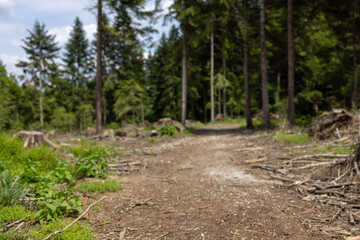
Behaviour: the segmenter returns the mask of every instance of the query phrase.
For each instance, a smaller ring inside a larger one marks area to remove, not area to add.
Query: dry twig
[[[41,239],[42,240],[47,240],[65,231],[69,228],[75,223],[81,219],[93,206],[97,204],[109,196],[104,196],[97,201],[89,206],[81,215],[67,226],[63,229],[58,230],[52,233],[48,236]]]

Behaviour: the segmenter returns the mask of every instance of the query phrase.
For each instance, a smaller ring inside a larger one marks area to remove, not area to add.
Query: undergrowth
[[[0,225],[2,225],[5,223],[7,223],[15,221],[22,219],[27,219],[29,215],[32,216],[32,212],[21,205],[15,205],[11,206],[6,206],[0,207]]]
[[[108,179],[103,182],[100,183],[96,182],[83,182],[79,183],[77,191],[84,193],[88,193],[92,192],[95,193],[114,192],[122,188],[122,182],[114,180],[110,180]]]
[[[82,224],[77,222],[69,228],[64,232],[57,235],[51,238],[53,240],[95,240],[97,239],[92,231],[91,227]],[[68,221],[64,220],[62,221],[55,221],[48,224],[42,224],[33,229],[30,230],[28,239],[36,240],[40,240],[45,237],[58,230],[61,229],[65,228],[72,221]]]
[[[319,148],[319,153],[323,154],[331,152],[331,153],[343,155],[350,155],[355,150],[356,146],[357,145],[353,145],[351,146],[327,146],[320,149]]]
[[[295,133],[279,132],[275,134],[274,139],[275,139],[282,142],[290,144],[306,144],[311,142],[312,140],[312,138],[307,135],[309,134],[298,131],[300,132]]]

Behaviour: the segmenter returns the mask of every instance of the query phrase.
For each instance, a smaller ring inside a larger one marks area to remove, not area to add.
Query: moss
[[[283,132],[278,132],[274,137],[276,140],[290,144],[306,144],[312,141],[312,138],[308,136],[308,133],[298,132],[294,134]]]
[[[95,240],[97,239],[90,227],[77,222],[69,228],[64,232],[57,235],[51,238],[53,240]],[[43,238],[60,229],[62,229],[66,227],[72,221],[55,221],[57,222],[52,222],[48,224],[42,224],[35,228],[30,230],[28,239],[37,240],[39,240]]]
[[[11,222],[16,221],[20,219],[24,219],[28,217],[32,212],[28,210],[24,207],[20,205],[16,205],[12,206],[8,206],[0,207],[0,225],[2,224]]]
[[[108,179],[101,183],[95,182],[81,182],[78,187],[78,191],[84,193],[90,192],[99,193],[110,192],[114,192],[122,188],[122,182],[114,180],[110,180]]]

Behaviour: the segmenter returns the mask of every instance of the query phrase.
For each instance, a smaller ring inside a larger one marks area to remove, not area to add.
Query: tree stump
[[[33,131],[19,131],[17,135],[19,139],[25,139],[24,143],[24,147],[26,148],[30,148],[35,146],[39,146],[44,143],[56,149],[60,149],[62,148],[51,141],[45,136],[43,132]]]

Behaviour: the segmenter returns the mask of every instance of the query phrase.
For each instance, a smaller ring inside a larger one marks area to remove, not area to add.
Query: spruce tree
[[[32,31],[28,30],[29,36],[22,40],[24,44],[22,47],[25,51],[28,57],[28,61],[21,61],[16,65],[23,69],[24,74],[30,74],[31,80],[38,84],[39,96],[40,126],[43,130],[44,125],[43,106],[43,83],[45,83],[48,70],[50,64],[53,63],[59,49],[55,40],[55,35],[49,34],[47,28],[46,30],[45,24],[41,24],[36,20]]]
[[[84,31],[82,23],[78,17],[76,17],[75,22],[68,41],[65,46],[65,52],[63,60],[65,63],[66,71],[69,76],[71,84],[74,85],[77,93],[77,118],[79,122],[79,127],[80,131],[83,129],[81,112],[79,109],[83,103],[83,93],[86,86],[91,68],[91,62],[92,58],[89,47],[89,42]]]

